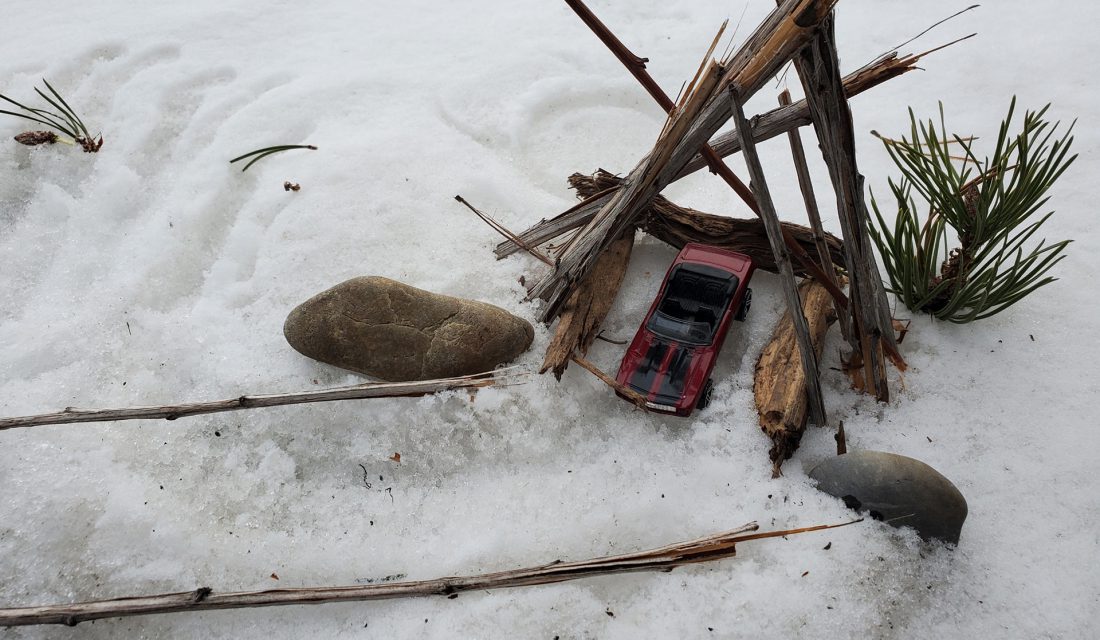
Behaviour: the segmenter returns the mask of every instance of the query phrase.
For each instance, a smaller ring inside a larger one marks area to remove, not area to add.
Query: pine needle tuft
[[[1050,105],[1025,113],[1022,132],[1010,134],[1015,106],[1014,97],[1006,118],[1002,121],[993,156],[979,161],[972,147],[975,139],[946,134],[941,103],[939,128],[931,121],[919,121],[910,108],[911,136],[895,140],[881,137],[888,153],[903,174],[900,180],[888,182],[897,204],[897,214],[893,225],[887,222],[872,192],[871,201],[875,216],[868,230],[883,259],[891,286],[890,290],[912,311],[929,313],[939,319],[961,324],[994,316],[1041,287],[1057,280],[1047,274],[1063,257],[1070,239],[1048,244],[1045,239],[1032,246],[1028,242],[1054,211],[1035,217],[1048,200],[1047,191],[1078,156],[1069,156],[1073,124],[1059,137],[1054,137],[1060,123],[1051,124],[1043,118]],[[921,218],[914,193],[921,198],[929,213]],[[949,228],[955,235],[958,246],[949,248]],[[962,153],[960,167],[954,155]]]

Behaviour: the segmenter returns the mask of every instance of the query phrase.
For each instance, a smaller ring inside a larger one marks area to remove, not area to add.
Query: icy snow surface
[[[601,167],[625,173],[649,149],[662,123],[662,113],[563,3],[554,2],[59,2],[7,1],[0,31],[0,92],[28,99],[38,78],[48,78],[107,140],[98,156],[61,146],[29,149],[9,140],[26,126],[0,117],[0,415],[208,399],[351,384],[361,379],[304,358],[286,346],[280,328],[288,310],[314,293],[352,276],[375,273],[439,292],[487,301],[534,320],[517,279],[544,268],[526,255],[494,261],[495,234],[452,199],[457,192],[516,230],[573,204],[565,176]],[[834,451],[831,432],[811,430],[781,479],[771,479],[767,440],[756,426],[751,396],[752,366],[783,305],[775,277],[761,273],[749,322],[734,329],[718,364],[716,403],[687,421],[638,413],[574,366],[560,382],[535,375],[523,386],[468,395],[319,404],[155,421],[41,427],[0,432],[0,606],[33,605],[209,587],[219,591],[353,583],[399,574],[415,579],[482,572],[654,547],[758,521],[766,529],[844,521],[850,512],[813,488],[806,471]],[[920,543],[912,533],[869,522],[835,531],[743,544],[736,559],[658,574],[635,574],[459,597],[154,616],[4,633],[15,638],[213,637],[761,638],[1082,637],[1098,611],[1098,438],[1095,426],[1098,244],[1095,226],[1098,103],[1092,42],[1100,12],[1094,2],[1012,2],[989,3],[903,48],[916,52],[976,30],[980,36],[930,57],[914,72],[853,100],[862,171],[881,193],[892,166],[869,130],[903,134],[909,105],[929,118],[943,99],[951,130],[990,138],[1014,93],[1027,108],[1053,102],[1052,117],[1079,121],[1076,148],[1081,157],[1054,190],[1046,236],[1075,238],[1056,282],[991,321],[960,327],[916,317],[902,348],[911,366],[886,407],[848,390],[837,365],[835,332],[824,362],[827,410],[846,425],[850,445],[919,457],[956,481],[971,509],[958,549]],[[672,94],[690,77],[721,20],[744,17],[739,42],[774,4],[640,0],[592,5]],[[843,69],[859,66],[967,3],[844,0],[837,11]],[[605,327],[612,337],[629,338],[675,251],[641,236],[626,282]],[[749,216],[730,189],[704,173],[666,190],[671,199],[703,210]],[[785,140],[760,147],[783,217],[805,220]],[[226,160],[251,149],[277,143],[313,143],[321,149],[273,155],[244,174]],[[811,132],[803,131],[829,229],[839,226]],[[751,113],[770,109],[781,86],[800,94],[793,72],[749,104]],[[623,348],[600,342],[590,358],[612,372]],[[521,364],[536,368],[550,333],[541,326]],[[298,194],[283,191],[284,179],[302,184]]]

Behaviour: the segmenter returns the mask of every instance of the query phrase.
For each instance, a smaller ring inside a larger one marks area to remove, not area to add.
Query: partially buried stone
[[[305,301],[290,313],[284,325],[284,335],[291,346],[302,354],[325,363],[389,381],[406,381],[460,376],[483,372],[514,359],[529,347],[533,338],[533,327],[528,322],[492,305],[428,292],[384,277],[354,277]]]
[[[911,526],[925,539],[937,538],[957,545],[968,510],[966,500],[952,482],[930,466],[918,460],[895,454],[873,451],[855,451],[829,459],[816,466],[809,475],[819,483],[818,488],[826,493],[842,499],[851,508],[869,513],[873,518],[882,520],[893,526]]]

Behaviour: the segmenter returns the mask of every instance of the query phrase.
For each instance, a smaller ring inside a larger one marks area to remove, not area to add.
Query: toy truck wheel
[[[696,406],[697,410],[705,409],[710,403],[713,390],[713,379],[708,379],[702,391]]]
[[[743,298],[734,319],[738,321],[744,321],[751,306],[752,294],[752,289],[747,287]]]

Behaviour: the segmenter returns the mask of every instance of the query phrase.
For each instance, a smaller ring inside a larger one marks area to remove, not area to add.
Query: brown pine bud
[[[57,142],[58,136],[54,133],[50,131],[30,131],[22,133],[14,137],[15,141],[27,146],[35,146],[43,144],[52,144]]]

